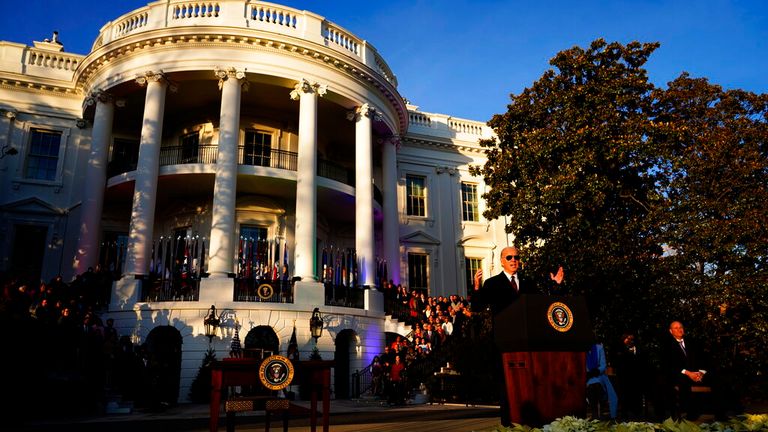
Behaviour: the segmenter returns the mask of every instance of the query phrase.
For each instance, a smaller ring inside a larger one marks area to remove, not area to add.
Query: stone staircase
[[[411,328],[404,322],[398,320],[390,315],[386,315],[384,328],[385,332],[396,333],[400,335],[405,337],[411,332]]]

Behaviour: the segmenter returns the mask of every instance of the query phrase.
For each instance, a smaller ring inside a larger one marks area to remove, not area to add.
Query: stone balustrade
[[[411,107],[408,112],[409,116],[409,132],[418,133],[420,129],[426,129],[425,133],[435,136],[443,136],[447,138],[454,138],[469,141],[475,141],[479,139],[487,139],[494,136],[493,130],[483,122],[456,118],[442,114],[436,114],[417,111]]]
[[[395,75],[373,46],[339,26],[316,14],[262,1],[245,0],[194,1],[182,0],[173,0],[169,2],[155,2],[120,17],[102,27],[93,49],[101,47],[125,37],[160,29],[195,25],[200,26],[216,26],[262,30],[281,35],[301,39],[323,46],[361,62],[392,85],[397,86]]]
[[[27,51],[27,64],[31,66],[69,71],[74,71],[82,58],[82,56],[58,52],[54,52],[30,47]]]

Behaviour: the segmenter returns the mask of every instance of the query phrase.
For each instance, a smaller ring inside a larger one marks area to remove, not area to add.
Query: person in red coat
[[[405,365],[402,361],[400,355],[395,355],[395,361],[390,368],[390,386],[391,384],[389,404],[399,405],[403,404],[405,399],[405,391],[404,378]]]

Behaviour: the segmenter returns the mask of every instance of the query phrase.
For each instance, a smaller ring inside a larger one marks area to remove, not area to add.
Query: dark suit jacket
[[[703,369],[708,370],[708,366],[705,364],[703,355],[699,344],[694,339],[686,337],[683,338],[686,348],[684,353],[677,340],[670,335],[664,338],[662,345],[662,362],[664,366],[664,371],[668,378],[676,380],[682,376],[681,370],[696,371]]]
[[[502,311],[508,306],[518,299],[521,294],[534,294],[539,292],[537,287],[534,282],[526,278],[518,273],[519,288],[516,292],[511,285],[509,280],[503,271],[498,274],[486,280],[480,289],[472,294],[472,309],[476,311],[481,311],[489,307],[495,315]]]

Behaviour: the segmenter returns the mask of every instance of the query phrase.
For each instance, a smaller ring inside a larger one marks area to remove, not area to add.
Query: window
[[[428,254],[412,253],[408,253],[408,263],[409,285],[409,289],[415,289],[428,290]]]
[[[185,135],[181,137],[181,158],[180,163],[198,163],[199,143],[199,133],[198,131]]]
[[[271,146],[272,134],[264,131],[247,131],[245,135],[244,150],[244,164],[269,167],[271,160]]]
[[[482,267],[482,258],[474,258],[466,257],[465,260],[467,291],[470,292],[474,289],[474,276],[477,271]]]
[[[412,216],[419,216],[423,217],[426,216],[426,207],[425,209],[426,198],[425,177],[412,176],[408,175],[406,178],[406,184],[407,192],[406,190],[407,202],[407,215]]]
[[[462,220],[475,222],[479,221],[477,186],[476,184],[461,182],[462,204]]]
[[[31,179],[51,181],[56,179],[57,170],[59,158],[59,153],[62,135],[61,132],[38,129],[32,129],[31,133],[29,151],[27,155],[25,171],[25,177]]]

